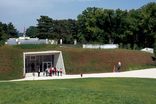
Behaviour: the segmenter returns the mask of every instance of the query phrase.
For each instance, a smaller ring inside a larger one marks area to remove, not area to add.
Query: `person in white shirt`
[[[117,65],[117,71],[120,72],[121,66],[121,62],[119,61]]]

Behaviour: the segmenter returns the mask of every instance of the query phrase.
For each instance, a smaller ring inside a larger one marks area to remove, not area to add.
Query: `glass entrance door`
[[[52,67],[52,62],[42,62],[42,72],[46,70],[48,68]]]

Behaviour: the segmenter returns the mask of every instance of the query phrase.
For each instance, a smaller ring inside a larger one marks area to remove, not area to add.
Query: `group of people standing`
[[[58,69],[55,67],[51,67],[44,70],[46,71],[43,71],[43,76],[62,76],[62,68]],[[40,68],[38,71],[38,77],[40,77]]]
[[[45,71],[46,76],[62,76],[62,68],[58,69],[55,67],[49,67],[51,68],[47,68]]]
[[[49,76],[62,76],[62,68],[58,69],[55,67],[51,67],[44,70],[46,71],[43,72],[43,76],[46,76],[44,75]],[[121,62],[119,61],[115,66],[114,64],[113,72],[120,72],[121,68]],[[40,68],[38,71],[38,77],[40,77]],[[81,75],[80,73],[81,77],[83,76],[81,72]],[[33,77],[35,75],[33,72]]]

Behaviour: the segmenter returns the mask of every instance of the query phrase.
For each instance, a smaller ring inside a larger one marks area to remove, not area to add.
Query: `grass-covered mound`
[[[118,61],[121,61],[122,65],[121,71],[134,70],[144,68],[152,67],[154,66],[154,62],[152,59],[152,54],[147,53],[143,52],[130,50],[120,49],[101,50],[89,49],[80,49],[76,48],[78,49],[62,49],[64,56],[66,68],[67,73],[93,73],[108,72],[112,72],[113,68],[113,66],[117,64]]]
[[[0,47],[0,79],[12,79],[21,78],[22,76],[23,64],[23,60],[22,56],[23,58],[22,51],[20,50],[12,47],[6,46],[2,46],[4,47]]]
[[[155,79],[144,79],[122,78],[106,78],[102,79],[98,78],[99,79],[78,79],[62,80],[40,81],[36,81],[14,82],[10,82],[0,83],[0,104],[156,104],[156,91],[155,89],[156,83]]]
[[[152,54],[147,53],[143,52],[130,50],[120,49],[101,50],[99,49],[83,49],[78,47],[72,46],[62,46],[62,47],[55,45],[18,45],[16,46],[4,46],[0,47],[0,79],[13,79],[20,78],[22,77],[23,65],[23,52],[38,51],[57,50],[58,50],[62,51],[66,70],[67,75],[68,74],[88,73],[89,73],[112,72],[113,68],[114,65],[119,61],[121,61],[122,65],[121,71],[131,70],[140,69],[142,68],[153,67],[154,63],[152,59]]]

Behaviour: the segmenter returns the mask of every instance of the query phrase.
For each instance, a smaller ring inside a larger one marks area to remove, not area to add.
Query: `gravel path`
[[[151,68],[149,69],[138,70],[132,71],[119,72],[105,73],[99,73],[87,74],[83,74],[83,76],[81,77],[80,74],[72,75],[54,76],[50,77],[51,76],[46,77],[46,76],[39,77],[35,76],[36,77],[29,76],[22,79],[10,80],[8,81],[20,81],[35,80],[45,80],[60,79],[69,79],[80,78],[104,78],[108,77],[106,78],[111,77],[128,77],[132,78],[130,77],[137,78],[152,78],[156,79],[156,68]],[[1,82],[9,82],[7,81],[0,81]]]

